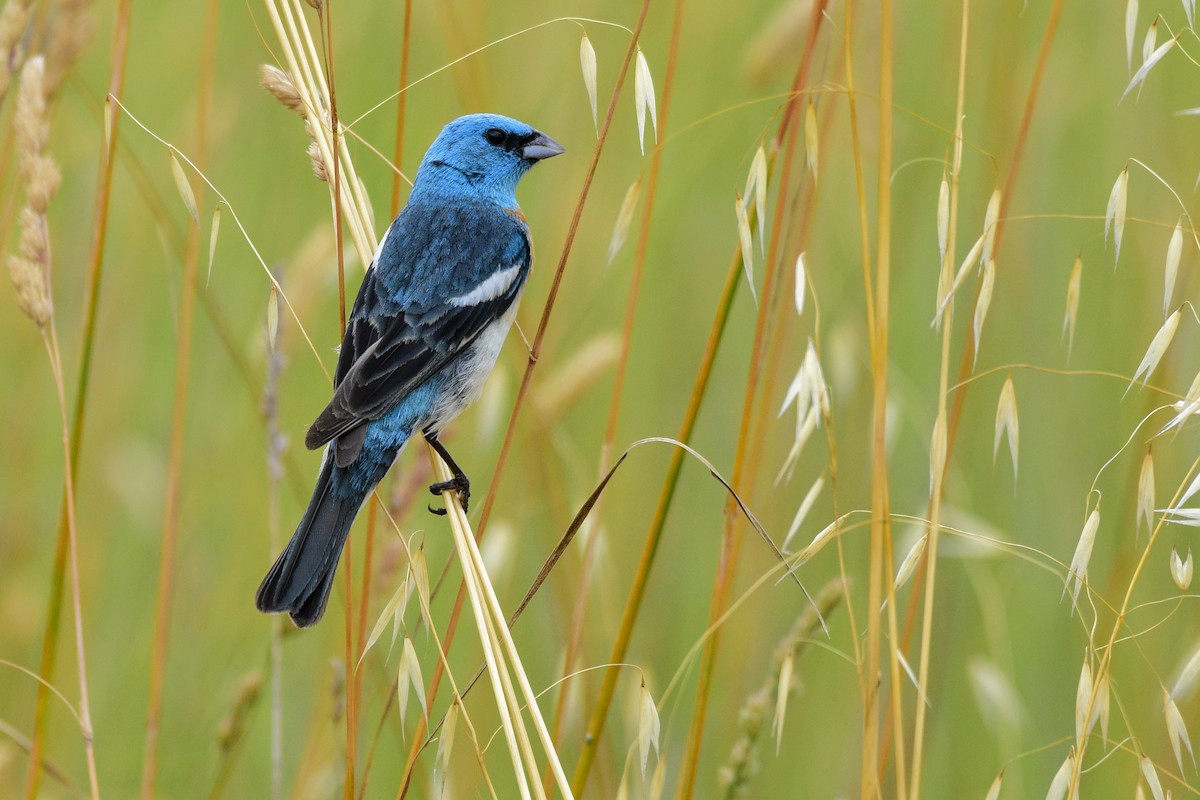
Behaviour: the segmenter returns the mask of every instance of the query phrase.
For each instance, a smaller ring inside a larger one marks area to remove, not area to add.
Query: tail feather
[[[311,501],[293,536],[265,577],[256,594],[256,607],[263,612],[287,612],[298,626],[307,627],[316,623],[323,615],[333,583],[333,579],[347,535],[361,504],[361,497],[345,497],[332,486],[334,459],[327,454],[317,481]]]

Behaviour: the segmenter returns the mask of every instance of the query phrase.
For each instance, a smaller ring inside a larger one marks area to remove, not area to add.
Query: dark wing
[[[445,219],[445,214],[426,220],[415,214],[397,220],[388,233],[376,263],[368,272],[355,303],[339,357],[334,396],[307,432],[305,444],[312,450],[336,439],[335,463],[345,467],[357,458],[366,429],[364,423],[382,416],[464,351],[492,321],[503,315],[518,298],[530,267],[530,248],[523,224],[503,213],[489,223],[473,213],[470,220]],[[497,291],[472,292],[493,276],[515,267],[512,278],[492,281]],[[431,224],[436,233],[412,228]],[[454,222],[469,226],[455,229]]]

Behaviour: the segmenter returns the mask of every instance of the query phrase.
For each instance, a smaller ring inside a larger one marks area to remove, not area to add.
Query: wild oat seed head
[[[1155,488],[1155,477],[1152,450],[1148,448],[1142,462],[1139,474],[1137,497],[1137,518],[1134,526],[1139,528],[1144,524],[1147,529],[1152,529],[1153,523]]]
[[[652,747],[659,758],[660,721],[657,709],[648,689],[643,681],[640,686],[639,693],[639,710],[638,739],[642,777],[644,782],[649,752]]]
[[[1186,558],[1181,558],[1173,546],[1170,558],[1170,570],[1173,580],[1181,591],[1186,592],[1190,586],[1193,575],[1193,556],[1189,547]]]
[[[744,270],[755,305],[757,306],[757,293],[753,273],[753,257],[752,234],[744,198],[738,193],[735,197],[735,214],[737,223],[739,240]]]
[[[1171,695],[1178,700],[1184,699],[1194,690],[1197,678],[1200,674],[1200,648],[1198,646],[1183,666],[1171,690]]]
[[[805,258],[805,251],[798,254],[796,261],[794,279],[795,279],[794,290],[794,297],[797,316],[802,316],[804,309],[806,292],[807,288]]]
[[[1051,783],[1046,796],[1046,800],[1062,800],[1065,798],[1070,785],[1070,781],[1073,770],[1074,758],[1074,750],[1073,748],[1057,771]]]
[[[1002,770],[996,777],[990,787],[984,799],[985,800],[998,800],[999,798],[1004,774]]]
[[[1019,426],[1016,396],[1011,374],[1003,385],[997,405],[994,436],[993,463],[997,455],[1002,435],[1006,435],[1015,479],[1017,474],[1018,460]]]
[[[1086,579],[1087,570],[1094,545],[1100,521],[1099,504],[1089,514],[1081,533],[1078,543],[1070,564],[1067,584],[1064,591],[1071,590],[1073,605],[1077,604],[1079,593]]]
[[[1183,239],[1182,218],[1180,218],[1172,234],[1168,247],[1164,271],[1164,285],[1163,314],[1167,314],[1171,305],[1171,300],[1181,259],[1183,246]]]
[[[1184,719],[1175,701],[1164,688],[1163,694],[1165,719],[1169,737],[1178,766],[1181,773],[1185,772],[1185,767],[1182,757],[1182,751],[1186,749],[1192,762],[1193,769],[1195,769],[1195,756]]]
[[[1001,190],[997,187],[990,196],[988,205],[985,213],[983,237],[984,241],[981,258],[984,263],[993,261],[995,243],[998,230],[999,216],[1001,205]]]
[[[1183,32],[1181,31],[1158,47],[1144,59],[1143,63],[1139,69],[1134,75],[1120,98],[1122,100],[1134,89],[1140,87],[1146,79],[1149,73],[1177,42]]]
[[[1142,377],[1148,379],[1158,365],[1169,346],[1178,327],[1181,319],[1181,309],[1176,309],[1167,319],[1156,333],[1132,378],[1129,386],[1126,391]]]
[[[1124,227],[1126,219],[1129,175],[1127,166],[1119,174],[1112,188],[1106,209],[1105,218],[1105,240],[1107,241],[1111,230],[1115,243],[1115,260],[1119,260],[1119,256]]]
[[[1090,661],[1085,657],[1077,687],[1075,711],[1075,731],[1076,745],[1081,746],[1084,738],[1095,724],[1094,709],[1088,709],[1092,702],[1093,687],[1093,676]]]
[[[1148,28],[1143,41],[1142,56],[1143,64],[1152,56],[1157,46],[1158,17],[1155,17]]]
[[[1063,331],[1067,336],[1068,342],[1068,357],[1072,349],[1079,305],[1081,285],[1082,265],[1083,267],[1082,256],[1078,255],[1075,260],[1069,278],[1067,292],[1066,308],[1064,316]]]
[[[1096,693],[1097,697],[1095,713],[1100,722],[1102,738],[1107,741],[1111,707],[1111,696],[1109,680],[1109,670],[1102,670],[1097,682]],[[1094,719],[1091,728],[1096,724]]]
[[[973,321],[974,347],[972,367],[977,361],[983,326],[989,309],[994,289],[995,277],[995,262],[989,259],[982,263],[981,284],[975,307]]]
[[[631,184],[624,197],[618,214],[610,240],[606,262],[606,266],[610,265],[615,257],[626,241],[640,195],[641,185],[640,177]]]
[[[1149,757],[1142,753],[1139,756],[1139,764],[1142,774],[1145,779],[1154,800],[1168,800],[1162,786],[1155,766]]]
[[[596,53],[585,30],[582,37],[580,45],[580,59],[582,73],[593,119],[594,127],[598,133],[597,75],[597,64]]]

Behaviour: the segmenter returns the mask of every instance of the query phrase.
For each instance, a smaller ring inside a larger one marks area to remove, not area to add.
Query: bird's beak
[[[565,149],[556,141],[539,131],[534,130],[535,138],[521,148],[520,153],[522,158],[535,162],[564,153]]]

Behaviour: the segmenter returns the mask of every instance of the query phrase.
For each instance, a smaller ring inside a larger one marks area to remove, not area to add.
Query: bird
[[[408,201],[382,237],[353,304],[338,357],[332,398],[307,431],[305,443],[309,450],[326,447],[312,497],[293,535],[263,580],[256,594],[256,608],[265,613],[286,612],[298,627],[314,626],[324,613],[343,546],[357,513],[410,438],[420,432],[448,465],[454,477],[428,487],[434,495],[457,491],[464,510],[469,507],[470,481],[439,440],[438,434],[479,396],[513,322],[533,261],[529,227],[514,195],[519,180],[538,162],[566,152],[561,144],[528,124],[497,114],[471,114],[454,119],[443,128],[421,160]]]

